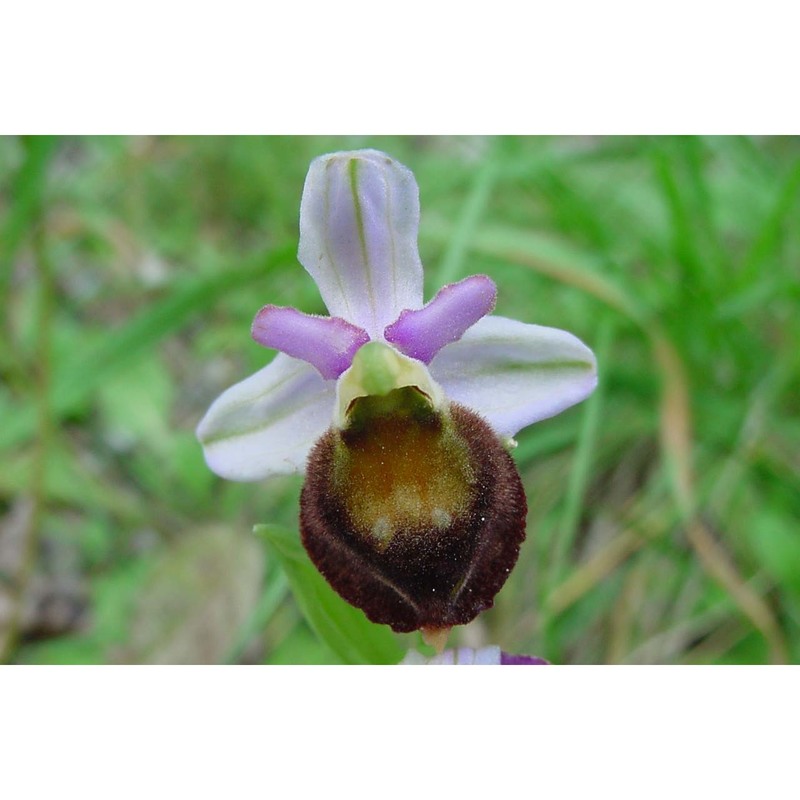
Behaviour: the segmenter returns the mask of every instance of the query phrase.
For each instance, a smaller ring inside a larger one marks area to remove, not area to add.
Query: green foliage
[[[273,356],[248,338],[253,314],[266,302],[325,312],[314,284],[296,262],[298,207],[308,163],[319,153],[358,147],[383,148],[415,171],[422,198],[421,248],[428,298],[444,283],[484,271],[499,283],[498,314],[573,331],[599,353],[601,389],[589,402],[522,432],[515,454],[529,499],[528,541],[494,609],[451,637],[451,644],[485,642],[567,663],[734,663],[800,659],[800,312],[800,139],[736,137],[498,138],[473,137],[5,138],[0,141],[0,643],[8,661],[46,663],[183,660],[334,663],[398,662],[414,637],[396,637],[340,601],[311,567],[295,535],[301,477],[248,485],[223,482],[208,471],[192,431],[219,391],[266,364]],[[7,608],[20,608],[18,637],[6,638]],[[248,532],[263,521],[261,540]]]
[[[795,598],[800,599],[800,534],[794,524],[784,516],[770,509],[763,509],[754,516],[752,541],[757,556],[766,572],[783,589]]]
[[[279,560],[288,578],[297,601],[309,625],[329,648],[344,664],[395,664],[401,660],[403,653],[397,641],[388,628],[369,622],[362,612],[347,603],[339,597],[317,571],[306,554],[296,533],[275,525],[260,525],[255,528],[256,534],[265,538],[271,546],[271,551]]]

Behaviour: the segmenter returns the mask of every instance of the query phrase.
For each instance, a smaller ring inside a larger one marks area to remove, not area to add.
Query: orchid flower
[[[301,202],[299,260],[316,283],[331,316],[310,315],[293,308],[267,305],[257,313],[251,331],[256,342],[281,352],[263,369],[224,392],[212,405],[196,430],[210,469],[230,480],[257,481],[274,475],[306,471],[300,514],[301,539],[313,562],[340,595],[376,621],[400,631],[445,631],[489,608],[513,566],[525,535],[526,499],[509,451],[518,430],[556,414],[590,395],[597,382],[594,354],[571,333],[492,315],[498,291],[486,275],[475,275],[444,287],[426,305],[423,301],[423,273],[417,246],[419,215],[418,187],[411,171],[380,151],[363,150],[325,155],[311,162]]]

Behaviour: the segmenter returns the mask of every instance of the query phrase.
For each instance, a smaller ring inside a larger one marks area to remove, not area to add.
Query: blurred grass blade
[[[758,284],[756,278],[765,261],[772,255],[779,251],[782,241],[782,232],[791,218],[791,214],[800,194],[800,159],[794,164],[776,194],[771,211],[758,232],[745,256],[739,280],[742,285]]]
[[[768,603],[743,580],[731,556],[722,545],[717,542],[702,519],[696,515],[692,461],[692,441],[690,396],[685,366],[670,341],[656,328],[651,335],[655,358],[661,369],[664,381],[661,415],[661,442],[666,457],[676,503],[684,522],[686,535],[706,571],[729,592],[741,610],[761,633],[769,645],[771,658],[774,663],[787,663],[788,653],[784,635]]]
[[[476,229],[488,205],[497,174],[497,170],[494,155],[494,147],[485,156],[484,164],[476,173],[469,193],[464,203],[458,223],[454,230],[437,272],[437,286],[453,282],[466,275],[463,266],[472,234]]]
[[[244,655],[249,644],[259,632],[264,630],[270,620],[288,593],[290,588],[284,571],[276,570],[276,574],[268,583],[257,605],[238,633],[235,641],[225,658],[225,663],[238,663]]]
[[[702,143],[697,137],[665,137],[660,139],[653,153],[656,175],[665,205],[669,213],[672,232],[672,247],[675,263],[682,277],[679,289],[684,292],[690,289],[695,292],[700,288],[711,294],[720,279],[722,257],[715,231],[713,205],[706,184],[703,162]]]
[[[519,264],[564,283],[585,291],[644,327],[649,317],[647,309],[607,276],[602,276],[603,268],[601,262],[568,245],[555,239],[505,226],[494,225],[482,227],[470,237],[470,245],[476,251],[505,262]],[[421,220],[421,232],[424,237],[446,245],[454,235],[454,226],[432,215]]]
[[[348,604],[334,592],[312,564],[302,546],[296,533],[277,525],[257,525],[253,531],[268,542],[271,551],[278,559],[286,574],[298,605],[312,629],[345,664],[396,664],[403,658],[403,651],[397,640],[388,627],[374,624],[368,621],[363,612]]]
[[[77,352],[54,368],[52,395],[52,414],[56,420],[64,417],[89,398],[111,375],[149,352],[159,342],[177,331],[204,310],[217,304],[222,294],[264,277],[276,266],[294,257],[294,246],[285,246],[260,256],[241,268],[216,271],[212,274],[175,287],[169,295],[148,305],[145,310],[101,339],[97,345],[82,352]],[[34,434],[36,409],[24,405],[12,414],[0,406],[0,413],[7,422],[0,431],[0,447],[6,447],[23,441]]]
[[[34,136],[24,138],[26,157],[16,177],[11,193],[11,201],[4,223],[0,229],[0,308],[5,308],[11,273],[11,267],[17,250],[29,229],[40,205],[45,186],[47,167],[56,144],[56,138],[49,136]]]
[[[600,423],[607,387],[601,376],[598,387],[584,405],[582,411],[582,421],[572,466],[567,487],[564,509],[550,569],[550,578],[549,585],[553,587],[562,580],[569,560],[569,554],[574,544],[584,505],[584,499],[596,453]],[[613,322],[607,315],[601,322],[596,350],[599,372],[602,377],[603,365],[610,362],[613,339]]]

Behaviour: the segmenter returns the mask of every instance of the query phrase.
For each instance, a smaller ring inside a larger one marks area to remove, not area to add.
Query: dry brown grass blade
[[[575,603],[641,547],[647,541],[642,537],[626,529],[609,541],[605,546],[577,568],[560,584],[552,591],[548,599],[548,609],[553,614],[559,614]]]
[[[682,661],[689,664],[706,663],[713,664],[718,662],[733,647],[750,633],[751,629],[740,616],[731,619],[720,625],[705,639],[699,644],[691,648],[683,654]]]
[[[688,384],[682,363],[674,347],[658,329],[649,331],[654,351],[663,379],[662,407],[660,417],[660,429],[662,445],[671,469],[677,501],[684,521],[687,539],[697,554],[705,570],[726,589],[739,607],[766,639],[773,663],[788,663],[788,651],[784,635],[767,603],[744,582],[727,552],[715,539],[706,526],[695,514],[691,460],[691,417]]]
[[[614,521],[620,532],[609,540],[582,564],[575,569],[548,597],[548,609],[553,613],[560,613],[576,602],[610,574],[620,565],[650,541],[655,540],[670,528],[664,521],[664,508],[660,505],[654,506],[641,499],[636,502],[627,503],[620,518]]]
[[[675,349],[666,337],[653,326],[647,331],[662,378],[662,390],[660,416],[660,437],[663,450],[666,456],[680,510],[683,517],[688,518],[693,512],[693,501],[691,463],[691,414],[688,383],[683,365]]]
[[[781,664],[789,663],[789,653],[784,634],[767,603],[742,580],[728,554],[716,541],[706,526],[700,521],[696,519],[689,522],[686,533],[691,544],[707,572],[719,582],[731,595],[736,603],[763,635],[768,644],[772,663]]]

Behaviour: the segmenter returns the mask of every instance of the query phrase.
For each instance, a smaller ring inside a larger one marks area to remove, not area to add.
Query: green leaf
[[[330,650],[324,642],[310,630],[306,624],[301,623],[290,631],[271,652],[266,663],[273,665],[338,665],[342,663]]]
[[[125,370],[110,376],[108,381],[100,386],[97,397],[106,435],[122,447],[133,448],[144,446],[153,451],[163,453],[169,450],[172,432],[169,422],[170,411],[174,397],[174,385],[156,353],[152,358],[142,359],[129,365]]]
[[[15,663],[24,664],[59,665],[95,665],[104,662],[105,653],[102,643],[89,637],[71,637],[57,638],[22,646],[15,659]]]
[[[797,567],[800,563],[800,534],[793,519],[770,510],[763,510],[753,522],[753,530],[752,543],[758,557],[765,570],[786,589],[800,596],[800,572]]]
[[[297,603],[309,624],[322,641],[346,664],[396,664],[403,658],[403,650],[389,628],[369,622],[363,612],[350,605],[336,594],[314,567],[302,546],[296,533],[277,525],[259,525],[254,528],[254,532],[265,539],[286,573]]]

